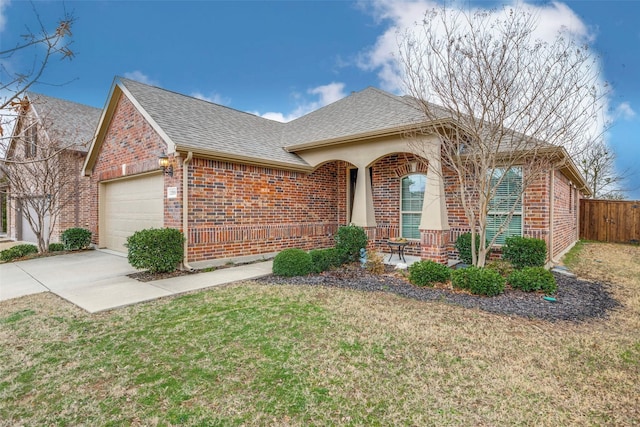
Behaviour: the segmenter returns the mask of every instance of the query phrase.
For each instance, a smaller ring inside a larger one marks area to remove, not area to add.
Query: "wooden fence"
[[[583,199],[580,203],[580,238],[590,240],[608,242],[640,243],[640,201],[621,201],[605,200]]]

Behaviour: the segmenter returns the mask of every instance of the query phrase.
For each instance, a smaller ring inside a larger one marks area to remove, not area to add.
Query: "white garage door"
[[[162,228],[164,224],[163,205],[163,178],[161,174],[154,174],[123,180],[115,181],[103,184],[103,188],[101,200],[101,212],[102,216],[100,236],[100,246],[113,250],[123,252],[127,251],[125,245],[126,239],[136,231],[151,228]]]

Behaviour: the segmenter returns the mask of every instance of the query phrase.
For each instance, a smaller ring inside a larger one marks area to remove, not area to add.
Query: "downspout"
[[[184,254],[183,261],[183,268],[186,270],[195,270],[188,264],[188,237],[189,233],[188,224],[188,166],[192,159],[193,153],[189,151],[186,158],[183,162],[182,172],[183,184],[182,192],[183,198],[182,208],[183,218],[183,233],[185,237],[183,245]]]
[[[555,263],[554,256],[554,217],[555,184],[554,186],[555,178],[555,166],[550,171],[550,186],[549,184],[550,192],[549,211],[550,223],[549,246],[549,259],[551,263]]]

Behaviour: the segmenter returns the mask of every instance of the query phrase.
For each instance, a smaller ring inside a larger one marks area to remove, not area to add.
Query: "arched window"
[[[426,184],[426,175],[422,174],[412,174],[401,178],[401,183],[400,230],[401,236],[410,239],[420,239],[419,225],[420,225],[422,209]]]

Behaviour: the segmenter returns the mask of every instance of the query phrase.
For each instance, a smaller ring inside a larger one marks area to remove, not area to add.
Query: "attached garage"
[[[130,178],[101,183],[100,194],[100,247],[122,252],[127,252],[125,245],[127,237],[131,236],[136,231],[151,228],[162,228],[164,224],[164,217],[163,200],[164,188],[163,175],[159,173],[153,173]]]

